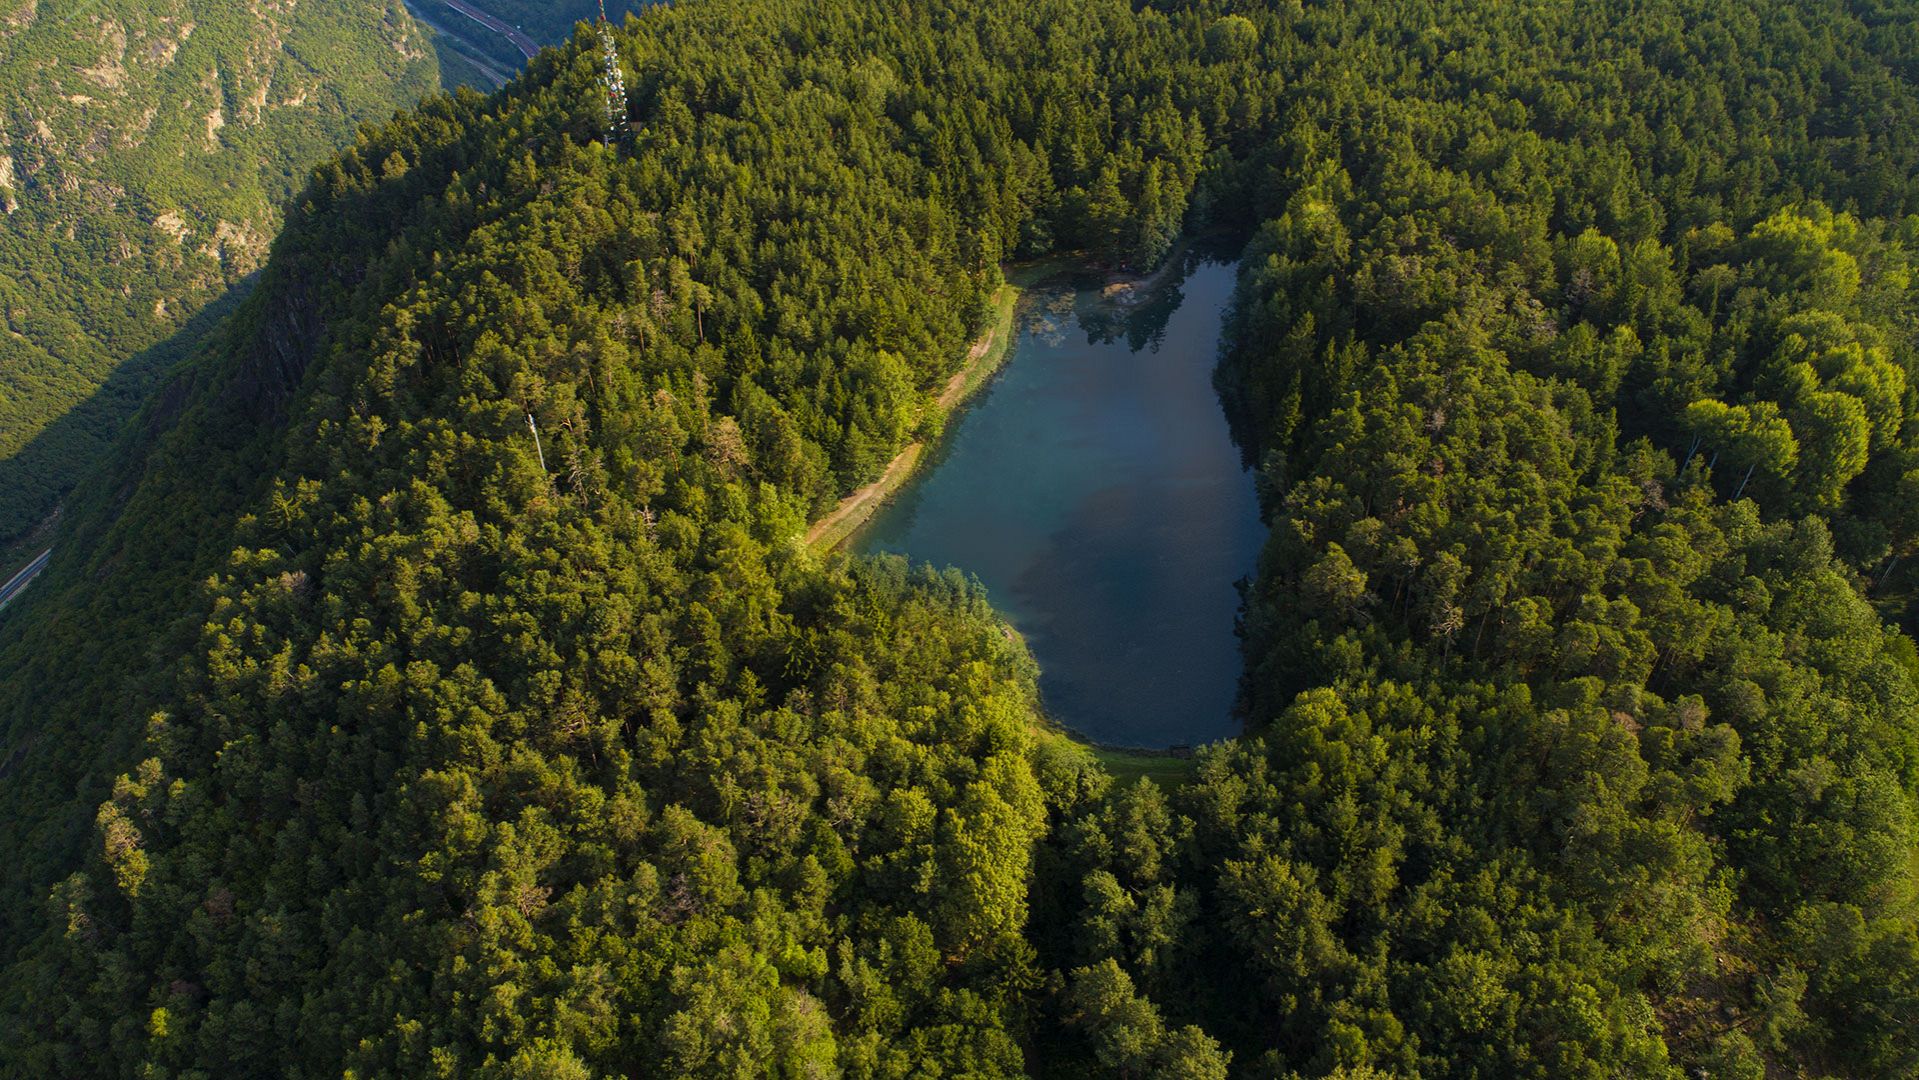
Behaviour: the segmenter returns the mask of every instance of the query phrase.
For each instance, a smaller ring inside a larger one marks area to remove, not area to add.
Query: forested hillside
[[[163,369],[181,356],[199,310],[261,266],[279,222],[281,204],[301,185],[311,164],[350,142],[358,123],[385,120],[438,85],[425,40],[397,0],[352,0],[249,6],[211,0],[149,0],[104,4],[83,0],[5,0],[0,9],[0,301],[7,322],[0,340],[0,545],[35,525],[87,467],[97,461]]]
[[[500,96],[436,95],[313,173],[252,294],[148,400],[100,480],[76,494],[53,568],[0,623],[0,947],[0,1069],[17,1076],[350,1076],[1903,1077],[1919,1071],[1919,661],[1910,636],[1919,516],[1919,370],[1911,276],[1919,222],[1919,14],[1897,4],[1379,0],[1305,4],[1097,0],[679,0],[619,30],[629,127],[606,146],[596,41],[546,51]],[[1040,716],[1031,658],[961,576],[808,550],[802,529],[923,430],[1008,261],[1054,254],[1133,269],[1157,263],[1183,229],[1250,238],[1218,380],[1256,471],[1271,538],[1244,607],[1246,736],[1202,751],[1193,783],[1120,785]]]

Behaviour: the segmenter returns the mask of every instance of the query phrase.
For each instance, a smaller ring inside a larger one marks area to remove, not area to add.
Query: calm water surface
[[[1193,261],[1187,273],[1128,310],[1103,301],[1096,289],[1060,285],[1029,290],[1016,349],[999,375],[950,426],[937,455],[856,540],[858,551],[895,553],[974,574],[1028,642],[1042,669],[1041,690],[1048,713],[1067,727],[1101,744],[1154,747],[1202,743],[1237,733],[1230,711],[1241,666],[1234,626],[1237,580],[1252,573],[1263,536],[1251,479],[1242,466],[1211,382],[1222,312],[1231,294],[1235,269],[1225,262]]]

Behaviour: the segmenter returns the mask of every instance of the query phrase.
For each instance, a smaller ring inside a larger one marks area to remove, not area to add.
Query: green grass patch
[[[1036,734],[1041,744],[1041,756],[1053,756],[1056,760],[1096,762],[1118,785],[1126,786],[1144,778],[1169,791],[1196,780],[1197,761],[1190,753],[1102,746],[1086,742],[1050,722],[1042,721]]]
[[[1180,756],[1165,752],[1117,748],[1089,745],[1085,747],[1118,783],[1128,785],[1143,777],[1169,791],[1191,782],[1196,778],[1196,759],[1189,755]]]

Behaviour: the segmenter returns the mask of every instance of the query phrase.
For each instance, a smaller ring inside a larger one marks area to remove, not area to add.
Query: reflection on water
[[[1236,733],[1231,713],[1240,663],[1233,625],[1238,599],[1234,582],[1252,572],[1262,535],[1251,479],[1243,470],[1211,383],[1220,320],[1234,283],[1231,265],[1194,259],[1129,305],[1103,299],[1097,286],[1067,284],[1030,291],[1019,341],[1003,372],[950,427],[936,457],[859,538],[859,550],[895,552],[973,573],[1027,639],[1042,669],[1041,690],[1047,709],[1061,723],[1100,743],[1144,746],[1196,744]]]

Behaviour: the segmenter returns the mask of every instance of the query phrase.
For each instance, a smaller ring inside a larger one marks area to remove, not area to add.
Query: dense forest
[[[259,268],[278,225],[281,204],[304,184],[312,164],[351,142],[360,122],[381,121],[439,87],[426,40],[397,0],[330,0],[326,3],[238,5],[222,0],[0,0],[0,306],[7,331],[0,338],[0,547],[41,522],[64,492],[101,458],[161,372],[180,359],[215,316],[195,317]]]
[[[249,296],[169,369],[99,473],[73,495],[53,567],[0,621],[0,1072],[17,1076],[978,1077],[1907,1077],[1919,1072],[1919,558],[1919,12],[1896,2],[1237,0],[677,0],[617,32],[629,108],[608,144],[596,40],[546,50],[498,95],[434,95],[313,171]],[[1202,751],[1189,784],[1119,783],[1043,718],[1031,657],[961,574],[810,550],[803,528],[926,428],[1008,262],[1053,255],[1141,270],[1200,230],[1246,238],[1217,384],[1255,469],[1270,539],[1242,609],[1245,735]]]

